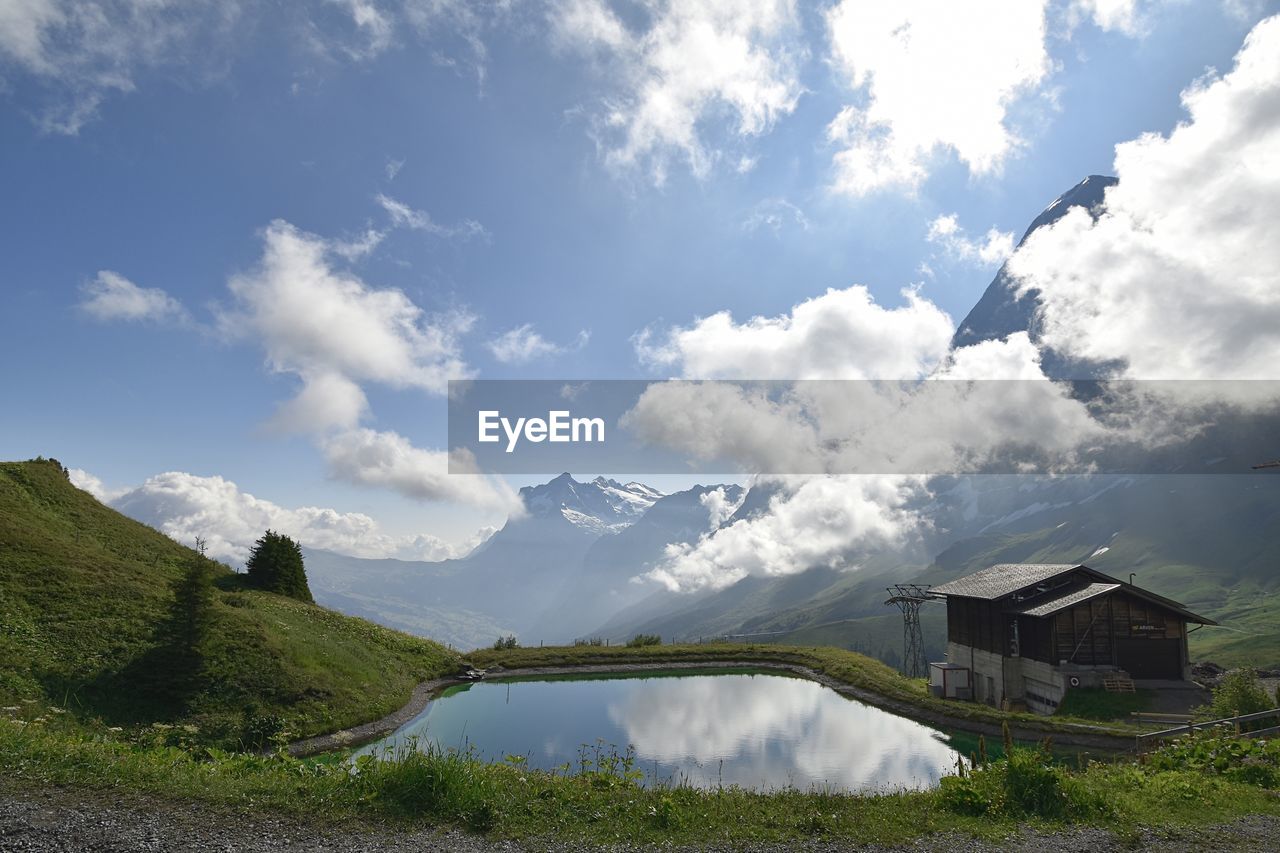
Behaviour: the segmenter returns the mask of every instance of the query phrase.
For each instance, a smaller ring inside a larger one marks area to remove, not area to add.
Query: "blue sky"
[[[872,116],[876,81],[892,74],[857,37],[837,46],[835,4],[760,3],[762,23],[742,31],[764,64],[693,95],[661,64],[681,23],[662,1],[609,4],[319,2],[282,9],[244,2],[235,16],[108,1],[95,31],[54,0],[0,12],[0,232],[1,457],[55,456],[121,490],[162,472],[224,477],[246,492],[285,508],[313,506],[369,515],[388,536],[427,534],[455,543],[505,515],[501,503],[341,472],[326,451],[337,429],[395,433],[416,448],[439,449],[445,442],[445,398],[418,374],[333,368],[365,396],[359,413],[313,429],[272,427],[274,415],[304,384],[300,344],[275,357],[228,284],[260,269],[273,221],[323,243],[326,270],[371,292],[401,291],[420,330],[446,328],[449,341],[412,365],[451,363],[484,378],[633,378],[689,373],[688,361],[644,361],[633,337],[647,327],[658,337],[724,310],[739,324],[753,316],[778,317],[827,291],[862,283],[881,307],[898,308],[909,285],[958,323],[999,266],[1001,237],[979,255],[987,230],[1018,235],[1048,202],[1090,173],[1113,173],[1114,146],[1148,132],[1167,134],[1186,116],[1179,94],[1211,66],[1226,71],[1249,30],[1278,4],[1046,3],[1042,35],[975,8],[966,16],[1046,62],[1033,78],[965,79],[970,70],[920,67],[920,90],[952,78],[971,90],[994,85],[1001,111],[992,123],[1019,141],[1006,151],[964,152],[946,131],[912,162],[919,174],[865,191],[850,188],[837,156],[857,144],[831,129],[847,106]],[[653,81],[667,81],[693,117],[687,135],[637,122]],[[163,291],[141,314],[85,310],[105,270],[142,292]],[[930,225],[950,214],[971,243],[949,248]],[[852,27],[870,30],[863,4],[846,0]],[[884,96],[881,105],[893,116],[921,105]],[[737,31],[712,9],[708,31]],[[372,231],[380,240],[363,254],[353,247]],[[495,342],[515,329],[505,362]],[[678,488],[680,478],[653,478],[659,487]]]

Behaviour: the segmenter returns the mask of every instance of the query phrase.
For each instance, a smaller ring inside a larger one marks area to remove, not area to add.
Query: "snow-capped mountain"
[[[530,516],[544,518],[558,514],[576,527],[597,535],[618,532],[634,523],[664,494],[656,489],[637,482],[622,484],[614,480],[600,477],[585,483],[577,481],[568,473],[564,473],[545,484],[521,488],[520,495]]]

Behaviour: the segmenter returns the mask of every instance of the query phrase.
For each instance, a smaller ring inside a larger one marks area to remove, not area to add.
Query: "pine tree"
[[[288,536],[268,530],[256,543],[246,564],[249,580],[252,585],[264,590],[287,596],[313,604],[313,598],[308,585],[300,545]]]

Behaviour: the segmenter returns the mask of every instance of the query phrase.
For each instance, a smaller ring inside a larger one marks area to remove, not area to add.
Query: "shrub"
[[[661,637],[658,635],[638,634],[625,644],[629,647],[640,647],[661,644]]]
[[[1254,670],[1246,667],[1228,672],[1213,691],[1213,698],[1210,704],[1199,709],[1197,715],[1205,719],[1220,719],[1268,710],[1274,707],[1270,697],[1262,687]]]
[[[505,637],[498,637],[493,646],[493,650],[500,650],[515,649],[519,647],[518,639],[513,635],[509,635]]]
[[[1033,817],[1056,819],[1087,816],[1105,811],[1105,804],[1063,768],[1054,764],[1051,752],[1046,744],[1034,749],[1013,746],[1007,749],[1005,757],[965,773],[961,763],[958,775],[941,779],[939,794],[943,807],[958,814],[977,816],[989,814],[1018,818]]]
[[[1231,780],[1267,788],[1280,788],[1280,741],[1237,737],[1230,733],[1222,733],[1184,737],[1168,743],[1145,757],[1145,766],[1154,771],[1190,770],[1221,776]]]

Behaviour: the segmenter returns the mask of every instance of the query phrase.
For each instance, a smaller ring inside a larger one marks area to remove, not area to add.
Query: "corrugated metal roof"
[[[931,592],[946,595],[992,600],[1000,598],[1020,590],[1081,567],[1077,564],[999,564],[975,573],[932,588]]]
[[[1031,602],[1021,607],[1008,611],[1035,617],[1045,617],[1072,606],[1119,589],[1122,584],[1116,583],[1089,583],[1081,585],[1072,583],[1052,591],[1049,598],[1041,601]]]

